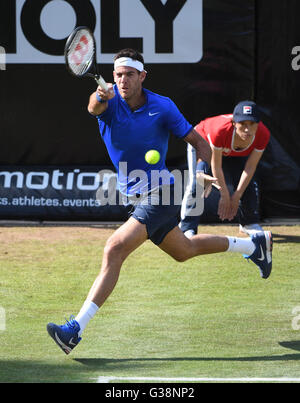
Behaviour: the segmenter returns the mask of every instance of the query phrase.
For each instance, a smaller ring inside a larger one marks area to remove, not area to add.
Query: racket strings
[[[73,73],[80,76],[86,73],[90,66],[93,60],[94,54],[94,41],[90,34],[87,30],[80,30],[75,36],[69,46],[67,53],[67,58],[69,66]]]

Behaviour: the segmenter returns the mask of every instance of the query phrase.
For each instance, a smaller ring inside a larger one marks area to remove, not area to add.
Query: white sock
[[[256,247],[251,238],[240,238],[227,236],[229,243],[228,252],[238,252],[244,254],[248,256],[252,255]]]
[[[95,315],[97,312],[99,308],[96,304],[91,301],[86,300],[76,318],[74,319],[77,321],[80,326],[80,330],[78,334],[80,336],[85,328],[89,322]]]

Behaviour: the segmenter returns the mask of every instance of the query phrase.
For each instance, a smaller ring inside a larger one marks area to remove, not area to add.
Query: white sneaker
[[[195,231],[193,230],[186,230],[188,231],[184,232],[184,235],[188,238],[190,238],[196,235]]]
[[[256,234],[254,233],[262,232],[264,231],[262,227],[258,224],[249,224],[251,225],[246,225],[244,226],[240,225],[239,227],[239,231],[244,233],[250,235],[250,236]]]

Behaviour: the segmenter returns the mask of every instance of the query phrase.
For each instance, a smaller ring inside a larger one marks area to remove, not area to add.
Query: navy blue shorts
[[[154,244],[159,245],[170,231],[178,225],[181,205],[174,200],[174,185],[164,185],[147,194],[141,195],[139,199],[136,195],[133,203],[129,196],[128,200],[130,204],[128,211],[130,217],[131,216],[141,223],[146,225],[148,237]]]

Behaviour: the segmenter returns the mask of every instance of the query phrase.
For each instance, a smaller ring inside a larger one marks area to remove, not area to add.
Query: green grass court
[[[78,312],[100,268],[102,252],[106,240],[113,230],[87,227],[0,227],[0,303],[3,323],[0,332],[0,382],[97,382],[99,377],[116,378],[140,377],[177,378],[300,378],[300,226],[264,227],[271,230],[274,237],[273,272],[269,280],[262,280],[255,265],[245,260],[238,254],[227,253],[198,257],[184,263],[177,263],[148,241],[128,258],[123,267],[116,289],[83,334],[83,340],[68,357],[60,350],[46,332],[46,324],[51,321],[62,324],[65,317]],[[203,226],[200,232],[238,235],[237,226]]]

